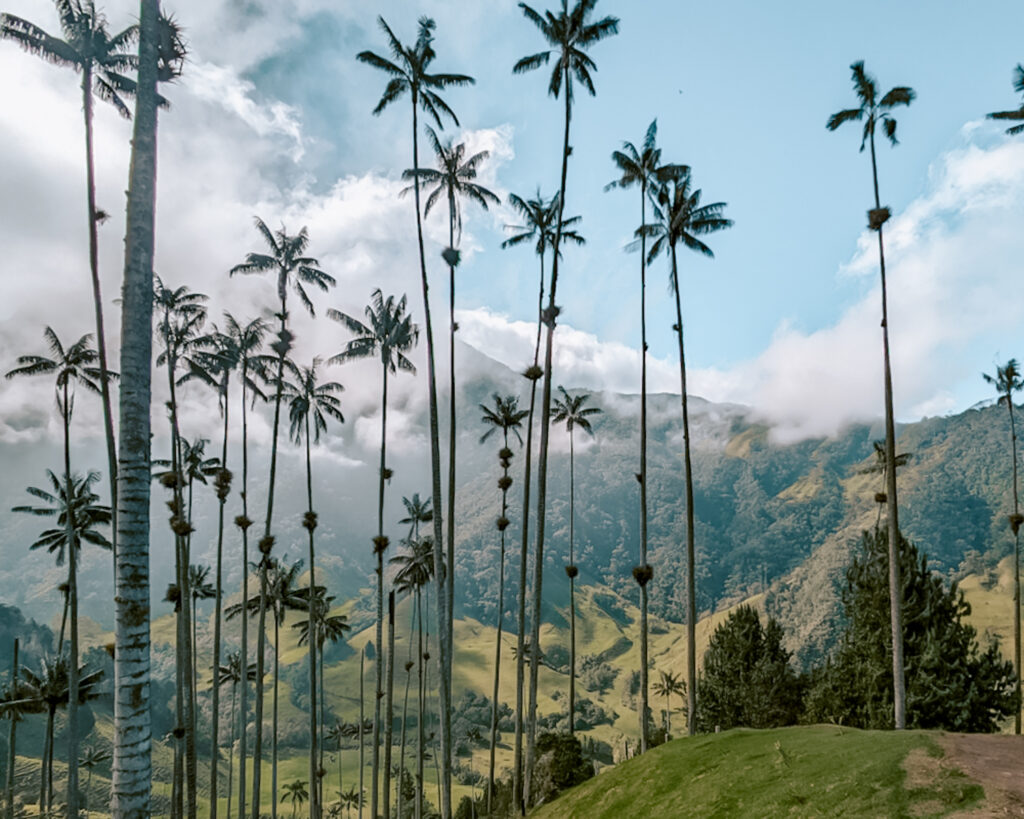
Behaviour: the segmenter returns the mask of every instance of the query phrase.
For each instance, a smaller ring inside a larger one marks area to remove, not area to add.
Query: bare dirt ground
[[[977,808],[955,814],[956,819],[988,819],[998,817],[1024,817],[1024,736],[1001,735],[939,734],[935,739],[946,754],[939,762],[943,767],[958,769],[984,788],[985,798],[983,805]]]

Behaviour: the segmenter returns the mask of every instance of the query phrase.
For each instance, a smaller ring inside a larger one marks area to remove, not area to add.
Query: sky
[[[735,227],[709,238],[715,259],[680,256],[690,393],[749,406],[784,440],[827,434],[882,413],[880,302],[876,246],[864,227],[871,200],[870,164],[855,124],[829,134],[824,125],[830,113],[855,104],[848,65],[862,58],[881,86],[912,85],[918,99],[899,114],[898,147],[879,144],[880,195],[895,214],[886,231],[896,412],[902,421],[963,410],[991,393],[979,374],[1024,353],[1024,300],[1018,299],[1024,232],[1024,138],[1009,138],[984,114],[1021,105],[1011,86],[1012,68],[1024,59],[1019,37],[1024,9],[1012,2],[708,3],[600,0],[595,14],[620,17],[620,34],[594,46],[596,98],[576,89],[566,213],[581,216],[586,247],[566,249],[558,293],[563,316],[556,337],[556,384],[628,392],[639,391],[639,256],[624,250],[639,222],[639,192],[603,190],[616,175],[609,156],[625,139],[638,143],[654,118],[664,159],[689,164],[705,202],[724,202]],[[443,133],[489,153],[479,180],[500,196],[557,191],[563,107],[546,94],[548,71],[513,76],[514,62],[545,47],[536,29],[510,0],[353,2],[334,0],[169,0],[166,5],[185,29],[191,54],[182,79],[164,91],[172,106],[160,118],[156,270],[166,282],[209,293],[212,319],[226,308],[243,319],[274,307],[270,279],[228,277],[228,270],[261,245],[252,217],[292,232],[308,226],[311,253],[339,283],[329,294],[316,294],[317,319],[295,314],[299,358],[337,353],[349,338],[323,315],[329,306],[358,316],[374,287],[408,297],[415,321],[422,322],[412,199],[402,196],[401,172],[412,164],[410,104],[406,98],[373,117],[385,78],[354,58],[363,48],[387,53],[377,13],[408,43],[421,13],[437,19],[435,70],[471,74],[477,84],[444,94],[460,121]],[[0,362],[7,371],[18,354],[40,352],[45,324],[69,341],[93,329],[88,271],[81,98],[76,77],[0,41]],[[486,212],[467,204],[455,303],[462,341],[518,370],[532,353],[538,264],[530,248],[500,249],[514,215],[505,205]],[[101,229],[101,263],[109,342],[117,347],[130,124],[101,102],[96,108],[98,202],[112,217]],[[664,259],[649,270],[651,389],[678,392],[674,315]],[[47,384],[0,383],[0,442],[25,442],[53,435],[56,428]],[[378,386],[375,370],[366,365],[331,372],[346,385],[347,434],[372,442]],[[439,255],[448,237],[443,206],[425,222],[435,327],[446,327],[447,276]],[[426,399],[418,380],[398,380],[394,431],[422,444],[422,432],[404,426]],[[56,11],[40,0],[4,0],[3,8],[57,33]],[[113,31],[132,23],[138,5],[112,0],[104,8]],[[83,404],[83,435],[99,436],[98,409]],[[432,161],[421,140],[421,162]]]

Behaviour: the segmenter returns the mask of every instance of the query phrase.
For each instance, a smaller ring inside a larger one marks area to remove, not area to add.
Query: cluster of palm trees
[[[213,710],[209,814],[218,811],[221,688],[231,684],[228,811],[234,788],[234,736],[238,729],[237,815],[260,815],[262,764],[254,764],[247,784],[245,761],[264,759],[264,688],[268,613],[274,634],[270,812],[276,817],[279,630],[289,609],[306,613],[300,636],[309,656],[309,777],[284,786],[294,809],[308,799],[311,818],[328,812],[323,793],[325,736],[324,645],[343,638],[347,625],[317,574],[311,450],[332,423],[343,423],[339,383],[322,381],[324,362],[296,363],[290,296],[315,316],[307,287],[327,292],[336,282],[308,252],[309,236],[254,223],[266,247],[249,254],[230,274],[272,274],[278,287],[274,322],[225,315],[223,328],[208,323],[205,295],[167,286],[153,272],[157,114],[165,102],[157,87],[181,74],[185,53],[178,27],[153,0],[141,0],[139,22],[112,36],[92,0],[56,0],[61,38],[11,14],[0,15],[0,36],[52,62],[74,68],[81,78],[85,127],[90,269],[97,332],[66,347],[50,327],[44,332],[50,355],[24,355],[7,376],[53,376],[64,441],[63,472],[47,472],[50,489],[28,488],[40,505],[17,509],[58,519],[32,546],[49,549],[68,568],[58,649],[41,676],[16,664],[6,699],[13,737],[17,714],[44,703],[51,730],[56,707],[67,704],[68,812],[78,810],[78,707],[95,684],[94,673],[79,667],[77,572],[82,541],[113,551],[115,574],[115,729],[112,808],[115,817],[148,816],[151,779],[149,705],[150,488],[153,470],[167,492],[176,569],[166,597],[175,607],[177,676],[173,816],[197,815],[197,689],[206,686]],[[487,152],[467,156],[466,145],[439,136],[445,122],[460,123],[442,93],[475,83],[467,74],[436,72],[433,20],[420,18],[415,41],[406,45],[380,17],[389,57],[363,50],[356,59],[383,73],[387,81],[374,115],[407,96],[412,106],[412,167],[403,174],[413,195],[426,348],[431,474],[430,498],[405,499],[408,530],[385,596],[387,449],[388,378],[415,369],[407,355],[420,337],[405,298],[373,292],[363,320],[333,309],[327,314],[354,336],[327,364],[378,357],[382,366],[381,434],[376,535],[372,538],[377,577],[370,813],[390,815],[394,713],[396,594],[413,600],[396,793],[400,814],[412,670],[417,670],[417,818],[422,814],[429,680],[431,583],[435,600],[438,796],[442,816],[452,816],[452,680],[456,555],[455,273],[459,265],[464,199],[489,209],[499,198],[475,181]],[[593,46],[619,32],[617,17],[594,18],[597,0],[566,0],[545,12],[519,4],[546,44],[511,67],[516,75],[551,66],[546,92],[565,106],[557,193],[510,197],[509,205],[523,218],[503,247],[531,243],[541,262],[534,357],[523,373],[529,385],[529,409],[519,410],[519,396],[495,396],[493,407],[482,405],[487,432],[501,431],[498,602],[488,799],[493,795],[511,463],[510,434],[525,444],[516,628],[516,705],[512,784],[514,805],[528,806],[535,758],[551,425],[563,422],[570,436],[570,531],[568,557],[570,636],[569,731],[575,727],[575,611],[574,430],[591,431],[587,395],[552,394],[558,282],[564,244],[583,244],[578,217],[565,215],[575,89],[595,95]],[[641,208],[633,246],[640,251],[641,400],[638,479],[641,531],[635,577],[640,602],[640,748],[647,750],[650,725],[647,601],[654,572],[648,561],[647,387],[647,268],[658,256],[666,256],[676,316],[685,479],[688,660],[685,682],[662,675],[654,691],[667,699],[686,689],[689,733],[695,730],[697,709],[694,499],[678,247],[713,256],[705,237],[732,225],[722,202],[705,204],[689,165],[663,160],[653,121],[638,146],[629,141],[611,155],[617,177],[607,188],[639,188]],[[98,267],[98,228],[106,215],[95,202],[93,95],[131,117],[126,98],[136,101],[128,198],[119,377],[108,365]],[[882,95],[861,62],[851,68],[859,105],[835,113],[826,124],[831,131],[851,120],[863,123],[861,151],[870,146],[874,199],[868,226],[879,235],[886,423],[884,475],[890,550],[898,543],[898,503],[883,227],[891,215],[879,197],[875,130],[896,144],[895,108],[912,103],[914,90],[899,86]],[[449,275],[449,391],[447,497],[443,496],[440,413],[423,221],[443,197],[448,204],[448,245],[441,254]],[[274,502],[283,404],[288,408],[288,437],[305,451],[308,564],[277,557]],[[92,490],[100,475],[72,472],[70,436],[77,387],[101,397],[108,462],[109,507]],[[227,467],[231,376],[240,387],[242,477],[235,520],[242,572],[240,602],[226,607],[223,579],[228,509],[235,477]],[[248,414],[260,399],[273,405],[266,502],[255,556],[250,546]],[[219,457],[206,457],[206,439],[183,437],[178,394],[194,380],[216,392],[224,423]],[[194,485],[211,483],[219,504],[215,564],[211,569],[191,563]],[[163,466],[150,456],[153,360],[167,376],[170,453]],[[895,728],[905,725],[898,564],[890,554]],[[212,678],[207,686],[197,643],[198,601],[214,600]],[[993,380],[1008,404],[1020,382],[1014,361]],[[425,128],[438,167],[420,167],[420,115],[438,128]],[[223,620],[239,618],[238,649],[224,658]],[[40,809],[52,805],[52,776],[42,776]],[[253,748],[248,750],[249,683],[254,681]],[[1024,121],[1024,107],[989,115],[1000,120]],[[110,385],[120,379],[117,434]],[[63,690],[45,697],[47,667]],[[250,663],[249,618],[256,618],[255,659]],[[533,552],[530,556],[531,492],[536,481]],[[356,731],[361,751],[368,721],[361,712]],[[1019,688],[1020,610],[1014,629]],[[1024,67],[1017,66],[1014,89],[1024,93]],[[1023,519],[1015,505],[1011,521],[1015,536]],[[153,357],[153,316],[160,353]],[[52,768],[52,738],[43,761]],[[353,804],[341,794],[335,811]],[[362,810],[362,780],[355,798]]]

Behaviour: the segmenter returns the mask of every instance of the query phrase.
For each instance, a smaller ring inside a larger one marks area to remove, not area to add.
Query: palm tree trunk
[[[899,553],[899,536],[893,396],[888,330],[886,278],[884,255],[883,229],[880,224],[878,231],[882,304],[882,327],[883,331],[886,443],[888,533],[889,537],[889,577],[894,685],[894,721],[896,730],[905,729],[905,692],[902,613],[902,592],[898,559]],[[873,130],[870,137],[875,206],[880,209],[874,136]]]
[[[492,814],[493,796],[495,785],[495,761],[498,713],[498,706],[503,619],[504,590],[505,546],[505,530],[502,528],[500,535],[500,549],[498,589],[499,593],[497,614],[494,671],[490,733],[490,742],[487,805],[488,816]],[[507,511],[507,490],[502,490],[502,506],[501,517],[505,520]],[[506,477],[508,473],[507,467],[503,472]],[[507,432],[504,439],[507,448]]]
[[[417,730],[417,771],[415,819],[422,819],[424,783],[424,747],[425,743],[424,714],[425,710],[424,703],[425,692],[424,685],[424,665],[425,661],[424,652],[422,595],[418,585],[416,591],[416,599],[418,626],[418,650],[417,671],[418,675]]]
[[[226,496],[226,492],[219,499],[215,590],[214,637],[212,668],[212,705],[210,780],[210,819],[217,819],[218,794],[219,731],[221,635],[223,550]],[[229,407],[227,388],[225,384],[224,395],[224,415],[221,469],[227,470]],[[228,808],[228,819],[230,819],[230,805],[231,773],[229,765]],[[235,693],[233,688],[232,697],[232,721],[234,713],[234,699]],[[233,723],[232,725],[232,745],[233,743]]]
[[[272,740],[271,795],[272,799],[271,806],[271,813],[272,819],[277,819],[278,795],[278,747],[279,691],[279,619],[283,612],[277,612],[278,603],[275,601],[273,613],[274,629],[273,697],[272,708]]]
[[[264,554],[260,559],[259,578],[259,607],[257,633],[257,676],[255,688],[255,729],[253,759],[252,807],[252,819],[261,819],[260,808],[263,748],[262,750],[265,659],[267,600],[267,558]]]
[[[519,586],[517,624],[516,683],[516,698],[512,801],[513,811],[518,804],[520,812],[525,816],[525,802],[523,795],[523,718],[525,666],[526,605],[528,574],[528,548],[532,447],[537,384],[537,378],[530,378],[530,402],[527,423],[527,434],[525,447],[524,484],[522,510],[522,532],[519,574]],[[540,280],[539,284],[537,333],[532,367],[538,368],[542,325],[544,285],[544,257],[542,240],[540,258]]]
[[[403,816],[403,790],[402,785],[405,769],[405,761],[409,692],[411,684],[411,659],[415,628],[416,609],[414,601],[409,608],[411,608],[408,658],[406,672],[407,677],[404,697],[400,743],[400,759],[398,783],[396,790],[396,814],[399,819]]]
[[[533,620],[531,626],[531,656],[529,714],[526,759],[525,801],[530,802],[530,786],[535,754],[538,679],[540,667],[540,625],[542,607],[543,555],[545,529],[548,449],[550,425],[553,337],[557,317],[556,296],[560,246],[563,224],[569,150],[569,140],[571,117],[571,79],[567,65],[564,73],[565,123],[557,226],[554,247],[548,309],[544,321],[547,327],[545,345],[544,383],[542,393],[540,447],[538,464],[537,533],[533,595]]]
[[[696,676],[696,641],[695,637],[696,615],[695,582],[695,544],[692,470],[684,344],[684,333],[681,309],[681,300],[675,243],[670,244],[672,261],[672,277],[677,319],[676,327],[679,352],[684,446],[684,466],[686,501],[687,549],[687,711],[688,735],[696,734],[697,683]],[[642,679],[646,680],[647,668],[646,638],[642,642]],[[647,688],[644,682],[643,689],[644,697],[642,723],[646,735],[646,700]],[[644,597],[644,625],[646,625],[646,595]]]
[[[249,575],[248,550],[248,481],[247,412],[246,408],[247,396],[247,361],[243,361],[241,373],[242,397],[241,413],[242,417],[242,524],[241,528],[242,546],[242,600],[240,634],[240,647],[242,676],[239,702],[240,718],[238,803],[238,815],[239,819],[246,819],[246,774],[248,707],[248,583]],[[257,685],[262,685],[262,665],[260,665],[260,672],[257,676]]]
[[[305,421],[305,431],[308,511],[307,528],[309,540],[309,569],[308,628],[307,633],[309,668],[310,724],[311,743],[309,755],[310,809],[310,819],[320,819],[320,799],[318,771],[319,767],[317,721],[317,647],[315,607],[315,559],[311,459],[309,413],[315,410],[311,406],[307,411]]]
[[[47,719],[43,753],[41,760],[40,777],[40,795],[39,800],[40,812],[49,811],[52,791],[52,765],[48,763],[52,756],[53,732],[55,706],[48,706]]]
[[[70,617],[70,657],[68,665],[68,694],[67,759],[68,765],[67,804],[70,816],[77,816],[78,794],[78,742],[79,652],[78,629],[77,564],[77,544],[73,511],[73,489],[70,462],[70,431],[71,409],[68,384],[64,382],[63,393],[64,450],[66,516],[66,531],[68,562],[68,593]],[[52,793],[52,761],[50,788]],[[53,751],[51,742],[51,760]]]
[[[324,800],[324,789],[326,778],[326,771],[324,763],[325,741],[325,712],[324,660],[323,641],[321,638],[318,642],[319,684],[319,761],[318,776],[319,804],[321,813],[323,812]],[[342,786],[339,775],[339,791]]]
[[[364,772],[365,768],[364,757],[364,722],[365,718],[364,713],[364,680],[365,646],[361,649],[360,658],[359,712],[359,726],[358,730],[359,742],[359,819],[363,819],[363,809],[365,788],[364,787]]]
[[[395,630],[395,594],[392,588],[388,595],[388,639],[385,722],[384,770],[382,794],[383,798],[383,813],[384,817],[390,817],[390,788],[393,739],[393,698],[394,676]]]
[[[575,578],[570,574],[570,679],[568,705],[569,736],[574,736],[576,647],[575,600]],[[574,430],[570,428],[570,565],[575,567],[574,552]]]
[[[455,368],[455,337],[456,325],[454,316],[455,302],[455,264],[449,264],[450,282],[450,390],[448,498],[447,534],[447,564],[449,568],[447,579],[449,605],[448,610],[448,638],[451,645],[453,638],[455,540],[456,467],[456,391]],[[448,194],[449,204],[449,247],[454,249],[455,193],[449,188]]]
[[[451,602],[445,577],[444,566],[441,476],[441,466],[434,348],[422,226],[418,169],[418,122],[417,117],[418,95],[415,89],[412,94],[413,122],[414,188],[418,245],[421,271],[421,284],[424,307],[428,365],[428,393],[432,480],[432,489],[435,571],[438,597],[439,649],[440,747],[442,776],[440,812],[442,819],[452,819],[451,793],[451,674],[452,646],[448,626],[451,616]],[[447,566],[446,571],[453,572],[454,566]]]
[[[117,473],[117,540],[115,592],[114,744],[112,770],[112,819],[144,819],[150,815],[151,776],[149,523],[151,478],[150,469],[152,322],[154,229],[156,186],[158,0],[140,0],[139,64],[128,197],[121,337],[121,379],[119,393],[119,457]]]
[[[640,564],[645,574],[647,569],[648,528],[647,477],[647,369],[646,356],[647,352],[646,331],[646,234],[641,228],[641,334],[642,338],[641,397],[641,425],[640,434],[641,442],[640,465],[641,527],[641,559]],[[646,710],[647,694],[648,622],[648,595],[647,584],[643,583],[640,588],[641,606],[641,685],[643,690],[640,720],[640,730],[642,751],[646,751],[648,737]],[[646,177],[641,184],[641,227],[646,223]]]
[[[1013,629],[1015,686],[1017,702],[1021,704],[1021,614],[1020,569],[1019,506],[1017,448],[1017,437],[1015,431],[1015,421],[1013,413],[1012,392],[1008,388],[1006,398],[1010,416],[1013,462],[1014,516],[1013,530],[1015,539],[1014,550],[1013,592],[1014,614]],[[1021,707],[1015,712],[1014,731],[1016,735],[1021,735]]]
[[[109,387],[106,343],[102,307],[101,286],[98,267],[97,209],[96,205],[93,136],[92,65],[86,61],[82,77],[83,113],[85,123],[89,244],[90,271],[92,284],[98,358],[100,369],[100,381],[108,464],[108,476],[111,499],[111,535],[112,555],[116,574],[117,548],[117,463],[112,414],[112,404]]]
[[[381,714],[381,701],[384,695],[383,688],[384,662],[383,641],[383,561],[384,545],[383,524],[384,494],[386,467],[386,435],[388,370],[386,362],[383,367],[381,449],[379,472],[378,515],[378,525],[375,549],[377,560],[377,612],[375,642],[375,692],[373,734],[372,769],[371,816],[376,817],[378,813]]]
[[[231,807],[233,791],[234,755],[234,748],[236,735],[237,719],[236,702],[238,686],[238,681],[232,683],[232,694],[230,716],[229,759],[227,791],[227,805],[226,816],[231,819]],[[219,749],[214,744],[214,754],[218,753]],[[245,676],[245,668],[241,671]]]
[[[16,749],[16,740],[18,716],[17,712],[13,709],[8,714],[10,721],[8,747],[8,760],[6,782],[5,815],[6,819],[14,819],[14,792]],[[19,638],[14,638],[11,678],[11,695],[17,695],[18,689],[19,661]]]

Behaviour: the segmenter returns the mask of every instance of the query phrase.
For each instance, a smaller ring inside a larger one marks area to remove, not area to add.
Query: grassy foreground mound
[[[908,756],[939,758],[943,753],[929,732],[894,732],[864,731],[821,725],[761,731],[741,729],[718,734],[675,740],[644,755],[607,770],[531,814],[539,819],[618,817],[810,817],[857,816],[872,817],[943,816],[981,801],[984,790],[958,771],[936,765],[926,784],[917,775],[910,785],[904,764]]]

